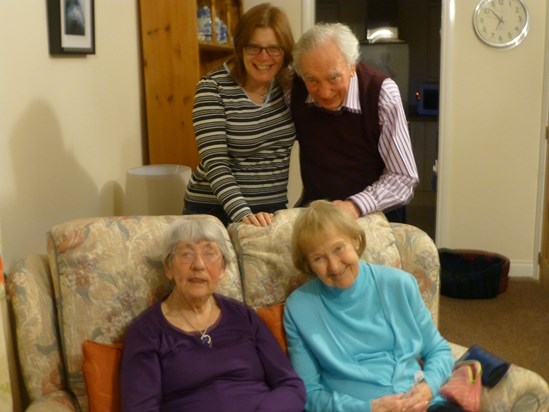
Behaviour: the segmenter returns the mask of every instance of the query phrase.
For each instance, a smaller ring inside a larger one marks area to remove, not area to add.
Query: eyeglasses
[[[197,256],[200,256],[201,260],[205,263],[210,264],[215,262],[221,257],[221,253],[214,251],[209,250],[198,253],[191,250],[185,250],[181,251],[177,251],[172,254],[176,257],[178,261],[189,264],[194,262]]]
[[[271,46],[263,47],[256,45],[246,45],[248,46],[244,46],[244,51],[249,55],[256,55],[260,54],[264,49],[270,57],[275,57],[279,56],[283,54],[283,49],[279,46]]]

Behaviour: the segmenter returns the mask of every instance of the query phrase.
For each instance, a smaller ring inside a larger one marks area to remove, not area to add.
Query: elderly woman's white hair
[[[225,266],[229,266],[230,260],[229,251],[222,228],[213,220],[206,217],[191,216],[183,220],[179,220],[170,224],[165,235],[162,247],[162,260],[164,265],[168,266],[170,260],[177,246],[182,243],[195,243],[205,241],[215,242],[222,254]]]
[[[297,74],[301,76],[301,60],[302,56],[311,50],[332,40],[338,47],[347,63],[350,65],[356,64],[360,58],[359,42],[357,38],[349,27],[340,23],[318,23],[303,34],[295,45],[293,52],[294,68]]]

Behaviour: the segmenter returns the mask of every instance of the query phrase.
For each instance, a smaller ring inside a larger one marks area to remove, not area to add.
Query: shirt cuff
[[[252,210],[248,207],[246,205],[243,209],[239,209],[235,212],[232,213],[230,217],[233,222],[238,222],[242,220],[245,216],[252,214]]]
[[[356,204],[359,209],[362,216],[377,211],[376,203],[373,197],[367,193],[362,192],[346,198]]]

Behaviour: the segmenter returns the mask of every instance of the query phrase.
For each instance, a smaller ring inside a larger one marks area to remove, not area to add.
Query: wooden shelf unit
[[[241,0],[139,0],[140,31],[146,116],[148,163],[153,164],[180,164],[195,168],[199,161],[192,123],[192,111],[196,84],[201,76],[216,68],[232,55],[232,32],[242,13]],[[217,43],[215,21],[212,17],[212,41],[208,42],[198,40],[198,8],[205,5],[209,6],[212,16],[217,16],[227,24],[228,29],[227,44]]]

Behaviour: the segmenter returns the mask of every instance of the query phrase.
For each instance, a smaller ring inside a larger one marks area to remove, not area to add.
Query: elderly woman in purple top
[[[273,336],[251,308],[240,302],[215,293],[218,282],[223,276],[230,258],[223,235],[218,225],[206,218],[198,217],[176,223],[169,228],[163,247],[163,257],[166,275],[173,284],[173,290],[165,299],[146,310],[130,325],[125,342],[121,367],[122,411],[217,411],[251,412],[256,411],[302,411],[305,403],[304,386]]]

